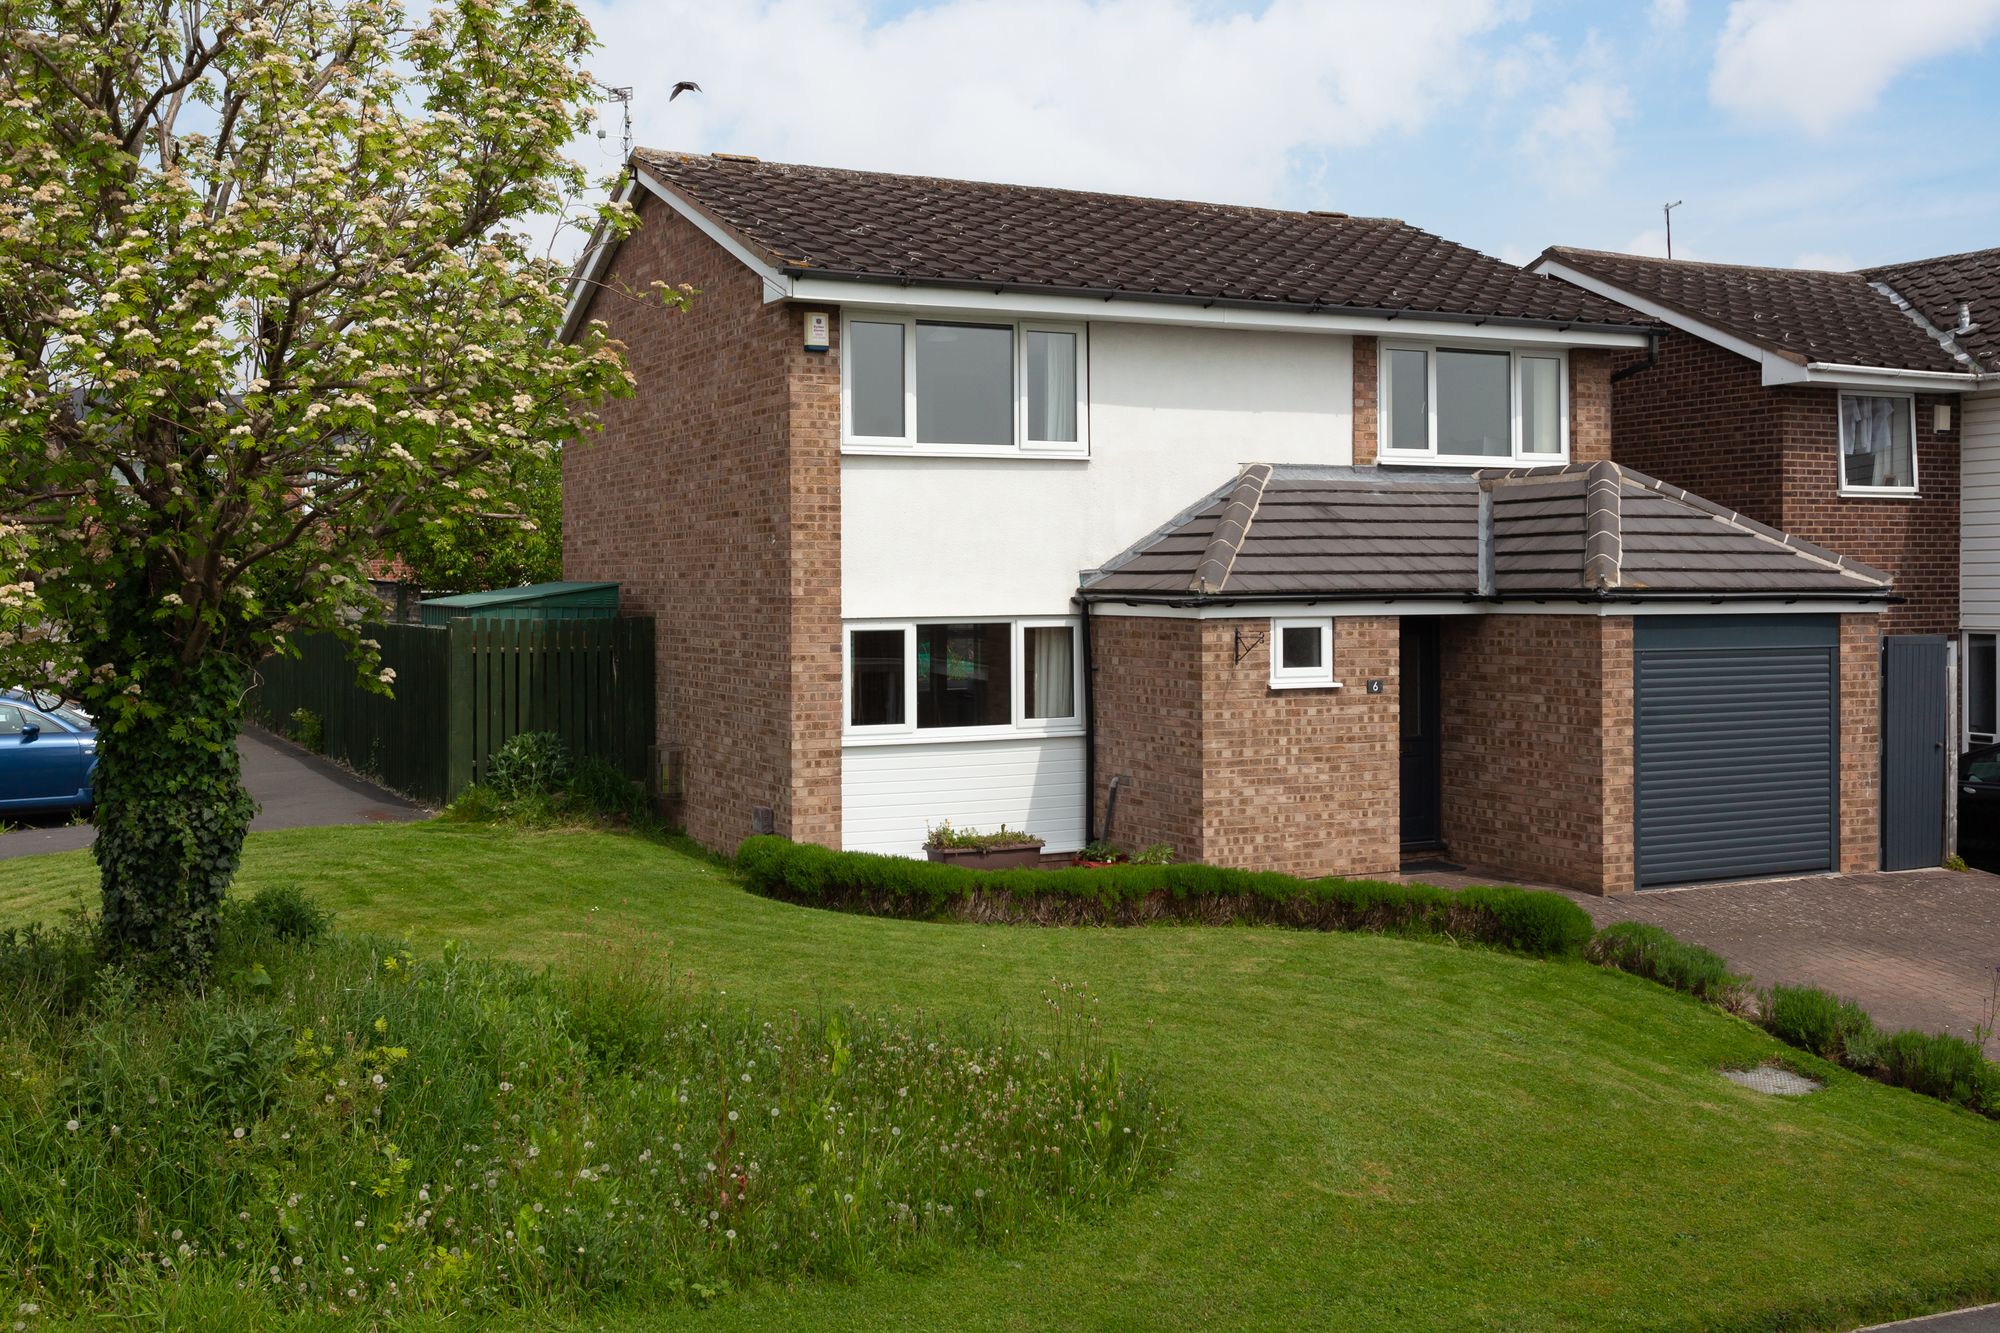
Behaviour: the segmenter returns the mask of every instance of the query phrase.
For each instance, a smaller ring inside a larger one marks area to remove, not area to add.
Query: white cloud
[[[1442,110],[1488,85],[1491,64],[1478,42],[1509,16],[1497,0],[1401,0],[1392,7],[1359,0],[1333,4],[1278,0],[1256,13],[1220,13],[1200,0],[949,0],[879,20],[855,0],[783,0],[757,4],[588,0],[585,7],[604,44],[591,63],[599,79],[636,86],[635,139],[643,146],[749,152],[769,159],[1249,202],[1276,201],[1304,157],[1416,131]],[[606,169],[616,164],[616,108],[606,115],[607,139],[586,157]],[[703,91],[667,104],[666,89],[682,78],[700,81]]]
[[[1717,107],[1757,119],[1788,121],[1815,135],[1826,133],[1872,108],[1890,83],[1909,68],[1930,59],[1977,46],[2000,25],[2000,0],[1744,0],[1734,0],[1727,14],[1710,77],[1709,96]]]
[[[1664,227],[1645,229],[1636,234],[1619,249],[1626,253],[1655,257],[1667,257],[1667,241]],[[1677,235],[1673,247],[1673,258],[1682,260],[1709,259],[1707,255],[1686,244],[1685,239]]]
[[[1649,11],[1649,23],[1656,30],[1678,30],[1685,22],[1688,11],[1688,0],[1652,0]]]
[[[1623,85],[1599,76],[1585,76],[1567,85],[1531,117],[1518,146],[1550,189],[1558,193],[1581,194],[1600,188],[1617,155],[1617,123],[1633,115],[1632,99]]]

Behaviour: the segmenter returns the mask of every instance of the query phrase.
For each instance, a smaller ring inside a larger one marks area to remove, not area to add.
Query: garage
[[[1637,877],[1641,888],[1711,880],[1828,871],[1837,866],[1838,776],[1838,625],[1831,615],[1651,615],[1636,618],[1634,678]]]

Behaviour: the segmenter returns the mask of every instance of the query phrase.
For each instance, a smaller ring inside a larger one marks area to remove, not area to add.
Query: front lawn
[[[255,834],[238,885],[302,884],[349,927],[402,934],[423,954],[451,939],[523,961],[549,963],[638,949],[751,1005],[907,1005],[947,1019],[1030,1015],[1051,979],[1089,984],[1110,1044],[1153,1075],[1182,1118],[1178,1157],[1167,1180],[1094,1221],[909,1273],[733,1294],[705,1310],[606,1311],[582,1326],[649,1329],[934,1328],[1836,1328],[2000,1294],[2000,1125],[1831,1069],[1826,1091],[1792,1102],[1730,1086],[1713,1071],[1786,1053],[1761,1032],[1643,981],[1581,965],[1373,937],[1241,928],[1051,929],[910,923],[813,911],[748,895],[726,871],[637,838],[425,825]],[[0,922],[51,914],[92,896],[95,870],[86,853],[0,862]]]

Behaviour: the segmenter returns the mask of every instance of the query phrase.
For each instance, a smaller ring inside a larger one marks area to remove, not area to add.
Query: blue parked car
[[[92,803],[92,781],[97,758],[97,732],[89,715],[54,698],[11,689],[0,694],[0,810],[53,809],[87,807]]]

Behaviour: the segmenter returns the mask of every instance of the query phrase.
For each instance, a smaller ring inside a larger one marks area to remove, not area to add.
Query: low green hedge
[[[1471,939],[1545,957],[1579,955],[1593,930],[1586,912],[1558,893],[1485,885],[1452,892],[1428,885],[1341,879],[1303,879],[1283,874],[1186,865],[984,871],[887,855],[834,851],[769,835],[746,840],[737,852],[736,864],[753,891],[815,906],[901,917],[1071,924],[1136,924],[1160,919],[1215,924],[1247,922],[1326,930],[1369,930]]]
[[[1684,942],[1658,926],[1626,920],[1604,928],[1589,942],[1585,955],[1593,962],[1644,977],[1735,1012],[1749,1008],[1752,997],[1748,989],[1748,979],[1731,972],[1724,958],[1705,948]]]

